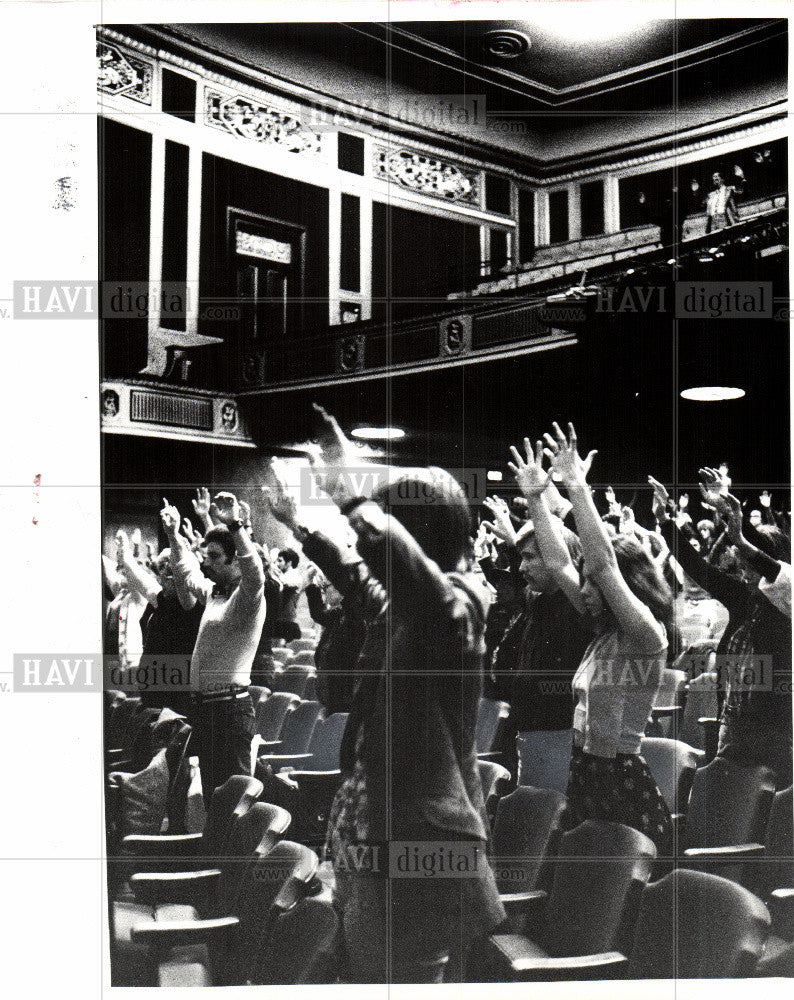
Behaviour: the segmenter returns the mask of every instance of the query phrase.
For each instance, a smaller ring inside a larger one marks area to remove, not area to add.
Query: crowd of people
[[[482,693],[510,704],[512,769],[520,783],[531,733],[554,732],[571,748],[567,797],[572,823],[591,819],[621,822],[646,834],[662,857],[673,852],[670,812],[640,749],[664,670],[687,654],[680,624],[682,600],[707,594],[724,608],[722,634],[710,634],[720,678],[719,756],[770,766],[780,789],[792,783],[790,514],[774,511],[768,491],[742,503],[734,496],[727,466],[699,470],[701,517],[688,493],[675,495],[649,475],[647,510],[618,502],[614,489],[594,490],[587,481],[597,453],[582,457],[572,424],[509,451],[518,502],[495,496],[484,500],[479,527],[464,489],[439,468],[397,469],[375,478],[372,494],[362,496],[345,469],[362,464],[335,419],[317,406],[322,428],[322,464],[316,479],[349,528],[337,538],[310,527],[299,502],[284,482],[263,489],[263,503],[294,540],[275,551],[253,537],[250,510],[230,493],[200,490],[193,504],[198,530],[166,500],[159,516],[169,545],[157,554],[119,532],[117,563],[105,559],[109,602],[105,648],[131,670],[153,656],[184,655],[189,669],[184,689],[146,695],[185,715],[193,725],[205,797],[233,773],[250,774],[254,716],[249,686],[272,681],[272,648],[298,635],[301,593],[321,633],[316,655],[318,696],[329,712],[349,712],[341,750],[342,779],[328,823],[327,850],[336,872],[335,899],[343,932],[347,982],[439,982],[472,942],[491,933],[505,918],[493,874],[485,862],[465,879],[376,878],[348,859],[398,844],[481,844],[484,858],[489,834],[477,761],[475,726]]]

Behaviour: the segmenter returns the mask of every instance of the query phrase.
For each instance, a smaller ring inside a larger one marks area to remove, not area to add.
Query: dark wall
[[[98,117],[99,235],[99,279],[122,289],[134,288],[134,294],[148,293],[151,163],[151,137],[147,133]],[[107,378],[133,376],[145,366],[147,358],[147,309],[141,315],[111,316],[103,320],[101,328],[101,374]]]
[[[305,302],[302,311],[303,331],[293,328],[291,335],[297,340],[303,335],[320,333],[328,327],[328,257],[329,247],[327,190],[206,154],[203,158],[200,274],[202,299],[216,297],[233,301],[236,293],[236,281],[230,265],[227,243],[227,208],[232,207],[280,221],[305,227]],[[199,320],[200,333],[222,337],[233,345],[236,328],[227,320],[214,320],[204,317]],[[223,371],[221,384],[233,384],[232,371]],[[219,363],[229,364],[228,350],[225,359],[218,358]]]
[[[391,316],[396,319],[432,312],[436,306],[443,303],[448,293],[472,287],[478,279],[480,259],[479,226],[374,202],[373,209],[373,319],[384,320],[387,315],[387,303],[391,305]]]

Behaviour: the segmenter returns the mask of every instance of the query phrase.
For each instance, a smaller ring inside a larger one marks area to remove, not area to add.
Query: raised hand
[[[635,534],[636,524],[634,512],[632,508],[627,506],[623,506],[620,511],[620,533],[625,534]]]
[[[732,544],[740,545],[743,541],[743,518],[741,504],[735,496],[728,494],[719,498],[716,507],[717,511],[725,523],[729,538]]]
[[[617,503],[614,488],[610,486],[605,489],[605,498],[608,504],[610,514],[620,514],[621,509],[619,504]]]
[[[240,507],[236,497],[232,494],[228,492],[220,492],[215,496],[210,509],[210,513],[216,517],[220,522],[228,526],[235,522],[240,520]]]
[[[130,540],[124,531],[121,528],[116,535],[117,560],[119,564],[129,561],[134,557]]]
[[[278,482],[276,487],[263,486],[262,491],[264,499],[268,504],[274,517],[292,531],[297,525],[297,505],[293,497],[288,495],[282,483]]]
[[[177,508],[173,506],[164,497],[163,502],[163,508],[160,512],[161,522],[166,533],[171,537],[175,536],[179,528],[181,521],[181,517]]]
[[[682,511],[686,510],[688,506],[689,498],[689,494],[685,492],[680,494],[678,504],[679,509]]]
[[[492,527],[493,533],[506,542],[513,543],[515,536],[515,532],[508,506],[504,500],[498,497],[491,497],[484,500],[483,504],[491,513],[494,519]]]
[[[718,471],[707,467],[703,467],[698,472],[700,489],[703,500],[707,506],[715,508],[724,492],[723,478]]]
[[[759,501],[761,506],[766,508],[770,508],[771,504],[771,496],[768,490],[763,490],[759,497]]]
[[[192,505],[197,516],[203,518],[209,517],[211,506],[211,499],[209,490],[205,487],[196,489],[197,497],[192,500]]]
[[[313,408],[323,419],[323,431],[321,437],[322,458],[324,466],[319,477],[321,488],[339,505],[354,498],[348,486],[349,476],[344,474],[350,467],[357,464],[355,446],[348,440],[336,419],[317,403],[312,403]]]
[[[653,487],[652,510],[655,518],[659,524],[669,519],[670,514],[670,510],[673,504],[669,493],[662,483],[658,481],[651,476],[648,476],[648,482]]]
[[[581,487],[587,485],[587,475],[597,451],[593,450],[583,460],[578,452],[578,444],[575,429],[572,423],[568,423],[568,434],[567,438],[557,423],[553,423],[554,437],[547,433],[543,435],[547,445],[545,452],[552,460],[552,470],[557,472],[566,486],[571,487]]]
[[[525,498],[530,501],[540,497],[551,481],[551,473],[543,470],[542,466],[543,444],[538,440],[536,454],[533,453],[529,438],[524,438],[525,459],[512,445],[510,449],[514,461],[508,464]]]

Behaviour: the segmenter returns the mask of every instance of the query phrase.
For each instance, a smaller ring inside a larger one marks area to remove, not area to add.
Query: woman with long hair
[[[555,422],[553,435],[544,435],[552,470],[567,488],[584,556],[581,574],[575,569],[561,536],[560,527],[550,516],[544,495],[552,473],[542,470],[543,443],[538,441],[535,455],[525,438],[526,458],[513,447],[511,467],[527,500],[542,557],[575,608],[591,618],[595,634],[574,677],[574,741],[567,794],[573,817],[578,822],[588,819],[614,821],[639,829],[656,844],[659,855],[669,855],[672,845],[672,821],[666,804],[640,752],[642,736],[662,677],[668,642],[663,622],[669,619],[672,594],[652,559],[635,538],[617,535],[610,537],[596,509],[586,477],[596,452],[580,458],[575,431],[570,423],[567,438]]]

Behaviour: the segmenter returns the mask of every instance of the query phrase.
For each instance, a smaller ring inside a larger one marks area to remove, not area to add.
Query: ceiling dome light
[[[392,441],[401,439],[405,437],[405,430],[395,427],[373,427],[367,426],[355,429],[351,431],[351,436],[360,440],[373,440]]]
[[[501,59],[514,59],[526,53],[532,45],[530,39],[525,33],[510,29],[495,29],[485,33],[482,40],[483,48],[487,55]]]
[[[693,401],[701,401],[705,402],[724,401],[739,399],[745,397],[745,391],[739,388],[734,387],[714,386],[702,386],[683,390],[680,394],[682,398]]]

